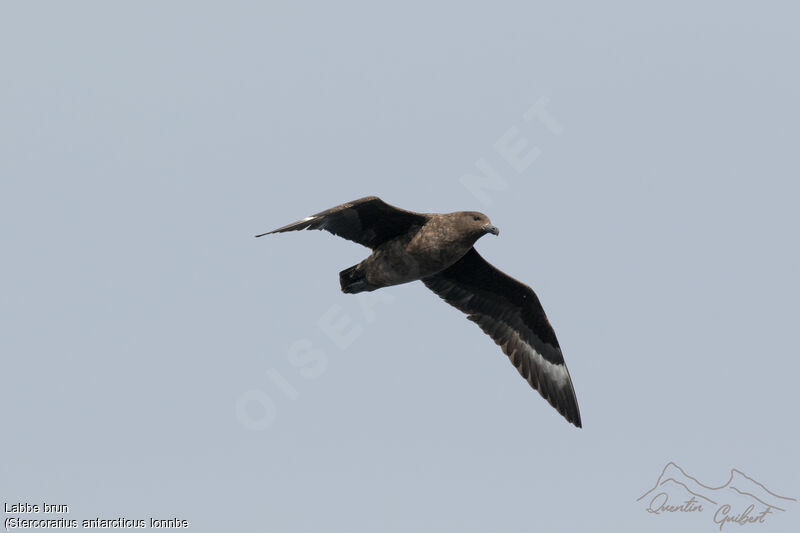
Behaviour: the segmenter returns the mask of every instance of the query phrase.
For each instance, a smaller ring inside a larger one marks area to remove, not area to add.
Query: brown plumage
[[[555,408],[572,424],[582,427],[576,396],[557,339],[537,297],[531,288],[499,271],[483,259],[472,246],[485,233],[499,234],[486,215],[476,212],[459,212],[443,214],[424,214],[398,209],[373,196],[346,203],[261,235],[308,229],[321,229],[371,248],[373,252],[364,261],[340,272],[340,284],[344,293],[356,293],[419,280],[448,303],[463,312],[498,344],[524,378]]]

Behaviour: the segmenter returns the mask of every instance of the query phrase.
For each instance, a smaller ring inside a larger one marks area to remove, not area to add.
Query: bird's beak
[[[496,236],[499,235],[499,230],[496,226],[489,224],[485,224],[482,228],[485,233],[490,233]]]

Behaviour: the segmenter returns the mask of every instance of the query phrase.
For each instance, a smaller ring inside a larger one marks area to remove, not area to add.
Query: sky
[[[800,9],[796,3],[707,2],[423,3],[173,2],[5,2],[0,9],[0,206],[3,437],[0,441],[0,498],[6,503],[67,504],[70,512],[33,518],[186,519],[192,531],[337,532],[720,531],[718,507],[707,503],[704,512],[647,512],[646,494],[670,461],[710,488],[724,485],[735,468],[776,495],[800,499],[798,355],[798,161]],[[491,339],[418,282],[355,296],[340,293],[337,273],[365,258],[369,250],[320,231],[252,238],[310,214],[367,195],[419,212],[482,211],[501,231],[475,245],[486,259],[535,289],[560,340],[581,409],[583,430],[567,424],[519,375]],[[723,525],[723,531],[797,532],[799,502],[786,501],[761,523]]]

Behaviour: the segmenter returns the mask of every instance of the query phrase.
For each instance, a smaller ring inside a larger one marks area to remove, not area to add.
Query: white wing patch
[[[565,364],[558,364],[548,361],[520,336],[518,332],[503,322],[486,315],[471,315],[479,319],[474,320],[485,332],[495,339],[499,338],[503,340],[502,344],[496,341],[504,352],[513,362],[516,351],[522,350],[523,354],[541,374],[551,383],[559,388],[569,387],[571,380]],[[490,330],[495,327],[495,331]]]
[[[525,354],[534,364],[538,368],[542,371],[549,380],[560,388],[567,386],[571,380],[565,364],[555,364],[547,360],[532,347],[520,337],[516,331],[511,330],[511,334],[518,344],[517,345],[523,347]]]

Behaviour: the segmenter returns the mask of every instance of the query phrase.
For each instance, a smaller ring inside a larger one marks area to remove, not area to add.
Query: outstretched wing
[[[427,215],[399,209],[386,203],[373,195],[334,207],[264,234],[256,235],[256,237],[276,233],[309,229],[326,230],[333,234],[369,247],[374,248],[391,239],[412,230],[415,226],[420,227],[429,219]]]
[[[423,279],[424,284],[448,303],[463,312],[498,344],[520,373],[560,414],[577,427],[582,427],[579,410],[571,379],[563,358],[556,336],[534,291],[528,286],[501,272],[486,261],[473,248],[449,268],[431,277]]]

